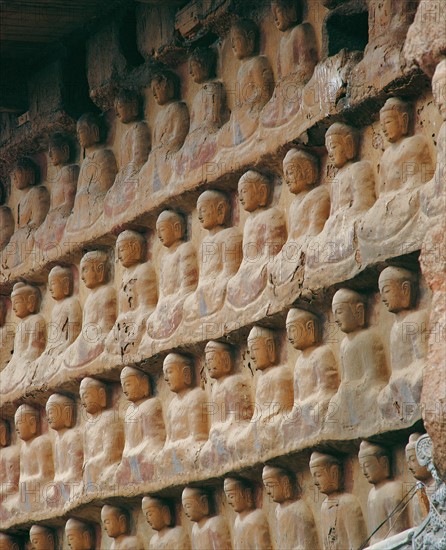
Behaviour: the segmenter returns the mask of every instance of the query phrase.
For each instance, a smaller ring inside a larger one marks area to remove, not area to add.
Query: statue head
[[[156,227],[156,232],[159,239],[165,247],[169,248],[174,244],[183,239],[185,232],[185,223],[183,217],[178,213],[172,210],[163,210],[157,218]]]
[[[297,484],[294,476],[289,472],[283,468],[267,465],[263,467],[262,478],[267,495],[275,502],[281,504],[287,501],[294,500],[297,492],[296,487]]]
[[[249,333],[247,341],[251,359],[253,362],[257,370],[263,370],[271,366],[276,364],[276,345],[274,332],[272,330],[258,326],[254,326]]]
[[[119,234],[116,243],[117,256],[123,267],[127,268],[143,261],[145,250],[145,246],[146,242],[144,237],[140,233],[130,230],[125,230]]]
[[[142,499],[142,510],[145,517],[151,528],[156,531],[160,531],[166,527],[170,527],[174,525],[174,517],[169,504],[166,500],[159,498],[147,496]]]
[[[403,268],[391,266],[384,269],[380,274],[378,283],[382,300],[390,312],[397,313],[402,310],[411,309],[415,303],[418,280],[417,275],[413,272]]]
[[[10,427],[8,421],[4,419],[0,418],[0,448],[6,447],[10,445]]]
[[[70,138],[66,135],[61,133],[55,133],[49,138],[48,149],[48,155],[50,160],[53,165],[57,167],[66,165],[69,162],[71,153],[71,142]]]
[[[210,341],[206,344],[205,351],[205,364],[210,377],[216,379],[222,378],[231,373],[233,366],[233,356],[234,358],[233,348],[228,344],[216,341]]]
[[[102,125],[98,116],[93,113],[85,113],[77,120],[77,135],[79,143],[82,149],[89,149],[102,141]]]
[[[330,495],[341,490],[342,482],[342,464],[340,459],[332,455],[318,452],[313,452],[311,456],[309,465],[314,483],[321,493],[328,495]]]
[[[100,381],[90,377],[86,377],[81,382],[79,392],[82,406],[85,408],[86,412],[93,415],[98,413],[107,408],[107,390],[105,384]]]
[[[300,17],[300,13],[299,6],[296,0],[271,0],[271,8],[275,24],[279,31],[284,32],[296,25]]]
[[[48,278],[48,289],[53,299],[57,301],[63,300],[72,294],[73,290],[73,275],[71,269],[68,267],[56,266],[51,269]]]
[[[75,423],[76,411],[76,404],[74,400],[67,396],[62,394],[52,394],[49,398],[46,404],[46,413],[49,427],[57,431],[73,427]]]
[[[15,429],[19,438],[26,442],[31,440],[40,435],[40,410],[28,404],[22,404],[17,408],[14,418]]]
[[[151,387],[149,377],[140,370],[134,367],[125,366],[121,372],[120,376],[121,384],[123,392],[128,400],[135,403],[150,396],[151,394]]]
[[[166,104],[179,96],[179,79],[174,73],[165,69],[163,69],[156,72],[151,79],[151,88],[155,101],[161,106]]]
[[[201,224],[204,229],[211,230],[217,227],[225,225],[229,212],[230,207],[229,200],[226,194],[220,191],[212,190],[207,190],[198,197],[197,204],[197,208],[198,218]]]
[[[432,89],[434,100],[438,108],[443,119],[446,121],[446,58],[444,58],[436,67],[432,80]]]
[[[283,171],[285,181],[289,189],[293,194],[297,194],[316,183],[319,176],[319,166],[318,159],[313,155],[305,151],[291,148],[285,156],[283,162]]]
[[[25,318],[29,315],[37,312],[40,304],[40,292],[38,288],[23,282],[19,282],[14,285],[11,295],[12,308],[16,316],[21,319]]]
[[[430,480],[432,476],[427,466],[423,466],[419,464],[416,453],[416,444],[420,437],[425,434],[418,433],[414,433],[410,435],[408,443],[405,449],[406,462],[409,469],[415,479],[419,481],[426,482]]]
[[[185,355],[176,353],[169,353],[164,360],[163,365],[163,369],[164,379],[172,392],[179,393],[193,386],[193,363],[191,358]]]
[[[105,531],[110,538],[117,538],[123,535],[129,534],[130,526],[129,517],[127,511],[119,507],[108,505],[104,505],[101,510],[101,520]]]
[[[252,212],[267,205],[269,199],[270,189],[270,184],[268,179],[263,175],[253,170],[249,170],[241,177],[238,183],[238,189],[239,199],[244,209],[248,212]]]
[[[341,168],[348,162],[356,157],[358,146],[358,135],[355,129],[345,124],[339,123],[333,123],[328,129],[325,136],[325,143],[328,153],[328,157],[331,163],[337,168]]]
[[[33,525],[30,530],[29,534],[31,545],[31,550],[55,550],[55,536],[54,532],[50,529],[44,526],[40,525]]]
[[[241,19],[236,21],[231,28],[230,37],[231,41],[231,45],[234,55],[238,59],[242,59],[254,55],[257,49],[259,37],[259,33],[257,25],[252,20],[246,19]]]
[[[381,109],[380,112],[380,124],[385,137],[391,143],[395,143],[408,134],[410,118],[410,105],[398,98],[389,98]]]
[[[11,182],[17,190],[23,190],[35,185],[37,185],[39,178],[39,167],[34,161],[34,160],[28,157],[20,157],[13,167],[11,174]]]
[[[239,477],[227,477],[224,481],[224,491],[229,505],[233,508],[236,513],[241,513],[255,508],[254,492],[252,484],[246,479]]]
[[[81,278],[85,285],[89,289],[93,289],[107,282],[110,267],[108,254],[104,251],[97,250],[88,252],[81,258],[80,266]]]
[[[123,124],[127,124],[137,120],[139,118],[140,112],[141,98],[134,90],[122,89],[115,97],[114,105],[116,116]]]
[[[0,550],[20,550],[21,547],[17,539],[12,535],[6,533],[0,532]]]
[[[362,441],[358,455],[359,463],[364,475],[367,479],[369,483],[375,485],[387,479],[391,476],[390,461],[390,454],[389,450],[379,445],[366,441]]]
[[[202,83],[215,77],[216,72],[217,56],[216,50],[212,48],[198,47],[192,51],[189,57],[189,73],[195,83]]]
[[[186,487],[182,493],[182,505],[186,516],[193,522],[198,522],[211,515],[210,496],[208,492],[203,489],[199,488]]]
[[[313,346],[321,341],[322,335],[322,331],[321,320],[314,314],[306,310],[298,308],[291,308],[287,314],[286,325],[287,336],[289,341],[295,349],[303,350]]]
[[[94,550],[95,546],[95,542],[94,531],[90,525],[82,521],[72,518],[71,518],[66,522],[65,529],[65,534],[69,548],[72,550]]]
[[[365,317],[366,309],[366,298],[357,292],[350,289],[339,289],[333,297],[332,310],[335,321],[343,332],[347,334],[363,328],[366,323]]]

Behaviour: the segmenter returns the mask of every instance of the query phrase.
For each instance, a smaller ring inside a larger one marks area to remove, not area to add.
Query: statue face
[[[338,325],[343,333],[349,333],[361,328],[357,318],[355,316],[353,310],[354,304],[346,302],[339,302],[333,304],[332,309],[335,321]]]
[[[143,503],[142,506],[143,513],[150,527],[156,531],[159,531],[168,526],[165,519],[161,506],[151,503],[147,505]]]
[[[253,47],[252,40],[250,40],[246,33],[241,30],[242,29],[234,28],[231,31],[231,46],[234,54],[237,59],[242,59],[253,54]]]
[[[99,388],[92,385],[86,385],[80,387],[80,397],[82,406],[86,409],[87,413],[91,414],[95,414],[101,410],[105,408],[103,404],[103,397]]]
[[[41,531],[31,531],[30,534],[31,550],[50,550],[54,548],[54,546],[51,542],[51,538],[49,534]]]
[[[328,153],[329,160],[333,163],[336,168],[341,168],[348,162],[348,158],[347,153],[344,142],[344,137],[340,135],[333,134],[328,136],[326,140],[326,146]]]
[[[387,470],[382,463],[377,457],[373,455],[363,457],[359,457],[359,463],[364,475],[370,484],[376,484],[384,480],[388,477]]]
[[[102,284],[104,277],[103,270],[98,269],[99,265],[99,262],[89,260],[87,261],[82,261],[80,266],[81,270],[81,278],[87,288],[93,289]]]
[[[271,356],[271,351],[268,347],[268,342],[267,338],[262,337],[259,337],[248,340],[248,346],[251,358],[257,370],[263,370],[272,365],[274,362]]]
[[[321,493],[328,495],[338,490],[338,485],[336,481],[331,474],[331,468],[327,466],[321,465],[310,468],[314,483]],[[333,469],[336,466],[332,466]]]
[[[0,533],[0,550],[19,550],[18,544],[16,544],[10,536],[6,534],[2,533]]]
[[[50,145],[48,152],[49,159],[54,166],[62,166],[68,162],[69,158],[69,150],[68,146],[64,147],[60,147],[55,145]]]
[[[277,503],[281,503],[288,499],[287,498],[283,484],[281,479],[279,475],[270,473],[267,476],[263,477],[263,483],[265,487],[266,492],[271,499]]]
[[[271,3],[271,8],[275,24],[279,31],[284,32],[290,28],[295,23],[296,19],[296,14],[290,9],[287,10],[279,6],[274,2]]]
[[[404,134],[404,130],[402,116],[398,111],[394,110],[386,110],[380,114],[380,122],[383,133],[386,139],[391,143],[397,142]]]
[[[151,85],[152,93],[156,102],[160,105],[165,105],[173,98],[172,87],[167,79],[163,79],[159,80],[154,80]]]
[[[57,301],[65,298],[68,296],[66,280],[66,276],[59,273],[54,273],[49,276],[48,283],[48,289],[53,299]]]
[[[122,526],[120,523],[119,512],[112,508],[104,507],[101,512],[101,518],[104,529],[109,537],[115,538],[123,534]]]
[[[260,205],[260,200],[258,190],[256,184],[246,178],[241,178],[238,185],[239,200],[246,212],[252,212],[256,210]]]
[[[32,305],[30,298],[32,298],[31,293],[26,292],[22,292],[17,294],[12,297],[12,308],[16,316],[21,319],[26,318],[29,314],[34,312],[34,308]]]
[[[164,220],[156,222],[156,229],[157,235],[159,239],[164,246],[168,248],[174,244],[179,238],[173,222],[172,220]]]
[[[179,392],[188,387],[185,378],[184,372],[187,367],[181,363],[169,362],[163,366],[164,379],[172,392]]]
[[[206,367],[210,377],[215,379],[219,379],[229,373],[231,369],[231,363],[230,358],[228,362],[228,353],[223,350],[209,349],[211,350],[206,351],[205,358]]]
[[[81,529],[75,527],[65,529],[66,539],[67,537],[68,546],[73,550],[89,550],[89,546],[85,542],[84,538],[84,534]]]
[[[211,199],[202,199],[198,198],[197,204],[198,218],[201,224],[204,229],[212,229],[218,225],[217,210],[216,205],[216,201]]]
[[[401,283],[396,280],[390,280],[388,279],[379,284],[379,287],[382,301],[390,312],[396,313],[408,307],[407,298],[402,287]]]
[[[17,190],[23,190],[29,187],[32,183],[32,174],[27,170],[19,169],[15,169],[11,175],[11,179],[12,183]]]
[[[186,516],[192,521],[197,522],[206,517],[206,515],[203,504],[200,502],[200,498],[197,496],[188,496],[182,498],[182,505]]]
[[[293,161],[287,162],[283,165],[285,181],[290,191],[294,194],[296,194],[302,191],[309,185],[313,184],[314,178],[313,167],[309,161],[305,159],[294,159]]]
[[[433,83],[432,90],[435,103],[437,106],[443,119],[446,120],[446,67],[442,69],[437,69],[433,79]],[[443,68],[444,62],[442,66]]]
[[[17,411],[20,413],[18,415],[16,412],[15,421],[15,429],[18,435],[18,437],[24,441],[28,441],[32,439],[36,436],[37,431],[36,426],[36,420],[34,415]]]
[[[123,123],[126,124],[136,120],[138,113],[138,106],[134,103],[131,102],[125,103],[121,101],[117,101],[115,104],[115,110],[117,118]]]
[[[134,402],[146,397],[146,393],[144,385],[141,382],[138,376],[130,374],[121,379],[121,384],[123,392],[129,401]]]
[[[96,143],[95,133],[90,125],[84,121],[85,122],[77,122],[77,137],[80,145],[83,149],[91,147]]]
[[[46,407],[46,413],[49,426],[53,429],[57,431],[62,429],[66,427],[65,416],[66,411],[65,408],[67,405],[60,402],[54,401],[48,401]]]
[[[315,341],[314,332],[310,330],[309,323],[313,323],[313,320],[305,317],[299,317],[286,322],[287,338],[294,348],[299,350],[303,350],[313,345]]]
[[[430,476],[430,472],[425,466],[421,466],[417,460],[415,447],[406,450],[406,462],[409,470],[412,474],[414,478],[418,480],[423,481],[427,480]]]
[[[195,83],[201,83],[207,80],[209,76],[205,68],[195,59],[191,59],[189,62],[189,74]]]
[[[239,483],[233,482],[232,481],[228,482],[225,480],[224,486],[224,490],[227,500],[228,504],[233,508],[235,512],[240,513],[251,508],[246,498],[245,493]]]
[[[127,268],[141,261],[141,255],[139,243],[135,240],[126,239],[117,242],[117,250],[118,258],[121,263],[123,267]]]

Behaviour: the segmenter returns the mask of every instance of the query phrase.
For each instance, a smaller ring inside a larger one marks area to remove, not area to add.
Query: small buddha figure
[[[185,140],[179,157],[176,164],[176,172],[183,176],[195,169],[200,168],[214,156],[217,148],[216,133],[224,121],[226,112],[225,106],[225,95],[222,82],[216,79],[217,52],[214,48],[197,47],[193,50],[189,57],[189,74],[194,83],[200,85],[199,89],[193,98],[190,117],[190,125],[189,132]]]
[[[3,255],[3,251],[7,245],[14,232],[14,219],[10,208],[6,204],[6,193],[2,184],[0,184],[0,260]]]
[[[268,264],[280,251],[286,240],[286,225],[281,211],[275,207],[267,207],[271,191],[268,179],[257,171],[249,170],[240,179],[238,185],[239,199],[245,211],[249,213],[244,226],[243,235],[243,259],[236,275],[229,280],[227,287],[227,301],[236,308],[242,308],[249,304],[259,297],[267,284],[267,270]]]
[[[166,249],[160,261],[159,280],[159,299],[155,310],[147,321],[147,330],[150,337],[154,339],[160,339],[167,338],[175,332],[183,318],[183,305],[185,300],[196,288],[198,279],[196,254],[192,244],[184,241],[185,235],[185,224],[181,215],[171,210],[164,210],[158,217],[156,224],[156,231],[159,239]]]
[[[20,468],[19,459],[19,449],[17,445],[11,445],[11,435],[9,422],[7,420],[0,418],[0,511],[2,507],[7,511],[19,508],[18,507],[17,499],[18,495]],[[1,512],[0,517],[2,517]]]
[[[328,345],[321,344],[322,338],[322,322],[320,318],[311,312],[300,308],[291,308],[288,313],[286,321],[287,338],[294,348],[301,351],[294,368],[294,404],[297,414],[301,417],[303,422],[313,429],[322,426],[329,403],[338,388],[339,382],[338,367],[333,353]]]
[[[236,77],[237,92],[229,121],[221,128],[218,141],[220,147],[233,147],[242,143],[252,136],[257,129],[260,113],[272,95],[274,79],[271,67],[267,57],[256,55],[259,38],[258,26],[253,21],[246,19],[241,19],[232,26],[230,33],[231,46],[235,57],[241,62]]]
[[[48,147],[48,156],[53,169],[49,168],[48,183],[50,187],[50,204],[48,213],[42,225],[37,229],[35,237],[36,242],[40,249],[45,249],[50,243],[55,245],[60,242],[69,216],[73,208],[79,174],[79,166],[70,162],[72,155],[72,145],[70,139],[65,134],[57,133],[50,136]]]
[[[21,546],[17,538],[11,534],[0,532],[0,550],[21,550]]]
[[[116,160],[113,151],[103,147],[103,128],[100,118],[92,113],[86,113],[80,117],[77,123],[77,134],[79,143],[83,153],[83,159],[81,164],[73,210],[66,226],[66,233],[71,234],[88,230],[93,227],[103,212],[105,195],[115,180],[117,172]]]
[[[325,135],[325,142],[328,153],[328,160],[334,167],[335,173],[330,182],[330,214],[321,233],[311,241],[308,247],[307,262],[309,270],[322,270],[326,272],[327,266],[335,264],[342,273],[346,270],[347,274],[357,266],[356,252],[357,248],[357,226],[360,219],[375,202],[375,179],[373,170],[369,161],[363,160],[355,160],[358,154],[358,136],[355,129],[344,124],[336,122],[330,126]]]
[[[240,550],[272,550],[272,546],[267,518],[262,510],[255,507],[254,490],[252,484],[245,479],[233,477],[227,477],[224,481],[224,490],[228,504],[233,508],[237,515],[235,521],[233,529],[233,548]]]
[[[113,285],[108,281],[110,269],[109,258],[107,252],[98,250],[87,252],[82,258],[80,264],[80,276],[86,287],[90,291],[84,304],[82,322],[84,329],[70,346],[66,349],[63,361],[66,368],[78,368],[88,364],[98,357],[104,350],[104,343],[108,334],[113,327],[116,317],[116,295]],[[94,326],[94,335],[86,332]]]
[[[82,311],[78,298],[73,296],[73,274],[70,267],[55,266],[50,272],[48,278],[48,289],[55,303],[52,310],[50,322],[48,326],[47,344],[43,353],[38,360],[38,364],[42,366],[45,370],[45,376],[47,375],[50,364],[57,360],[58,356],[64,352],[76,339],[80,335],[82,324]]]
[[[420,194],[421,204],[421,211],[428,225],[432,225],[431,218],[441,219],[445,211],[446,205],[446,186],[445,182],[446,166],[446,98],[444,92],[446,84],[446,59],[443,59],[436,67],[432,80],[432,92],[435,103],[439,110],[441,117],[444,121],[439,130],[437,138],[437,156],[434,177],[422,187]]]
[[[191,538],[191,542],[192,550],[207,550],[211,549],[220,550],[232,550],[231,539],[226,519],[220,515],[215,515],[212,509],[212,503],[210,494],[204,489],[198,488],[186,487],[182,493],[182,504],[185,514],[193,524]]]
[[[95,550],[95,538],[94,531],[91,525],[79,519],[69,518],[65,525],[65,536],[70,550]]]
[[[107,534],[113,541],[110,547],[110,550],[141,550],[142,546],[138,541],[137,536],[130,536],[130,521],[128,513],[125,509],[116,506],[104,505],[101,510],[101,519],[104,529]]]
[[[40,491],[54,479],[54,473],[53,452],[50,437],[46,434],[42,434],[40,410],[28,404],[21,404],[17,410],[14,417],[15,428],[18,436],[22,441],[20,449],[20,478],[19,478],[21,501],[21,507],[29,508],[33,506],[41,506]],[[33,494],[34,502],[28,501]]]
[[[200,274],[197,289],[186,300],[184,304],[184,313],[186,321],[210,315],[221,309],[225,299],[228,280],[237,273],[242,257],[242,237],[237,228],[226,226],[230,210],[229,198],[222,192],[214,190],[207,190],[199,196],[197,203],[198,218],[203,228],[207,230],[207,234],[202,241],[199,258],[199,270]]]
[[[6,262],[9,269],[13,268],[26,261],[31,254],[34,244],[36,230],[42,225],[48,212],[50,205],[50,197],[46,188],[38,184],[40,175],[39,168],[31,158],[25,157],[21,157],[14,166],[11,175],[11,185],[20,192],[20,197],[14,214],[15,220],[15,229],[14,233],[10,239],[6,251]]]
[[[32,365],[44,350],[46,343],[46,324],[43,316],[39,313],[40,305],[40,292],[38,288],[27,283],[19,282],[14,285],[11,295],[12,308],[16,316],[20,321],[17,325],[14,340],[14,352],[9,362],[0,374],[0,386],[2,394],[6,394],[18,387],[23,381],[31,376],[34,371]]]
[[[114,104],[117,119],[126,127],[121,137],[120,148],[119,170],[112,186],[107,192],[104,202],[104,212],[106,217],[111,220],[126,212],[136,197],[139,171],[147,160],[150,149],[150,133],[147,123],[141,119],[141,99],[135,91],[123,89],[117,94]]]
[[[56,537],[54,532],[49,528],[42,525],[32,525],[32,526],[29,532],[29,536],[31,545],[31,550],[56,550]]]
[[[399,481],[391,480],[391,475],[390,453],[386,448],[367,441],[362,441],[358,456],[360,466],[368,482],[373,485],[368,497],[367,512],[369,535],[383,522],[382,526],[373,536],[370,541],[371,545],[380,541],[389,536],[395,535],[410,527],[408,517],[408,509],[406,508],[391,518],[384,522],[395,508],[401,501],[404,495],[403,484]]]
[[[51,494],[48,490],[47,497],[49,501],[53,500],[57,503],[60,495],[64,496],[65,502],[74,496],[75,484],[82,478],[83,454],[82,436],[79,429],[75,428],[76,418],[76,404],[74,400],[67,396],[62,394],[52,394],[49,398],[46,404],[46,413],[49,427],[55,431],[54,440],[54,489]]]
[[[313,514],[307,504],[299,495],[296,479],[287,471],[279,467],[266,465],[263,469],[262,478],[267,495],[277,504],[275,511],[275,539],[276,547],[282,549],[292,549],[319,548],[318,538]]]
[[[163,446],[166,438],[160,399],[153,395],[149,377],[137,368],[126,366],[121,372],[120,378],[123,392],[129,402],[125,415],[124,424],[125,444],[121,463],[118,470],[118,479],[128,482],[130,477],[133,482],[141,482],[151,476],[151,466],[154,455],[158,453]]]
[[[326,495],[321,507],[320,533],[322,537],[324,550],[334,550],[355,549],[361,547],[367,536],[366,526],[359,500],[353,495],[343,491],[343,473],[340,459],[332,455],[317,452],[313,452],[309,464],[314,483],[320,492]]]
[[[388,381],[388,371],[382,342],[377,334],[371,329],[366,329],[366,297],[352,290],[343,288],[337,291],[333,297],[332,308],[334,319],[342,332],[346,335],[340,344],[340,383],[338,391],[331,401],[332,407],[336,412],[335,417],[344,429],[358,425],[362,421],[368,421],[376,416],[377,401],[379,393]]]
[[[280,253],[273,261],[270,270],[269,280],[275,287],[294,280],[298,267],[303,264],[303,259],[308,243],[322,231],[330,210],[330,198],[326,186],[318,186],[319,172],[318,160],[315,156],[305,151],[292,148],[286,155],[283,161],[283,167],[284,179],[291,193],[295,196],[291,202],[288,217],[288,238]]]
[[[390,312],[394,314],[395,318],[390,334],[390,352],[391,374],[388,386],[383,391],[380,396],[380,403],[383,413],[386,417],[396,412],[401,419],[406,415],[408,406],[416,408],[420,403],[423,369],[426,361],[427,349],[429,315],[426,310],[415,309],[417,296],[418,278],[415,273],[400,267],[391,266],[384,269],[379,276],[379,287],[382,300]]]
[[[6,299],[1,297],[0,298],[0,372],[5,367],[12,357],[14,349],[14,344],[15,326],[11,323],[6,322],[8,309]]]
[[[420,525],[429,513],[430,509],[429,501],[436,489],[436,484],[432,474],[426,466],[422,466],[418,461],[416,453],[416,443],[423,434],[419,433],[414,433],[410,435],[408,443],[405,448],[406,463],[409,470],[417,482],[421,482],[421,486],[417,490],[417,496],[413,499],[412,516],[412,523],[416,526]]]
[[[302,89],[312,76],[317,60],[317,48],[314,30],[310,23],[306,22],[299,23],[301,16],[297,0],[272,0],[271,9],[276,27],[282,33],[277,54],[276,63],[278,74],[278,81],[273,96],[262,112],[262,123],[264,127],[279,126],[289,121],[289,117],[296,113],[300,109]]]
[[[186,104],[179,100],[179,78],[172,72],[162,68],[152,76],[151,85],[152,93],[156,102],[160,106],[155,120],[152,144],[152,149],[146,162],[141,169],[139,176],[140,186],[148,189],[150,193],[155,193],[167,185],[172,171],[171,161],[175,153],[177,153],[183,144],[189,130],[189,112]]]
[[[205,405],[207,401],[206,393],[200,387],[194,387],[193,378],[193,361],[188,356],[176,353],[170,353],[165,358],[163,364],[164,379],[172,392],[176,394],[171,401],[168,407],[166,417],[166,446],[182,447],[185,452],[194,443],[204,442],[208,437],[208,419],[203,413],[206,409]]]
[[[125,230],[119,234],[116,244],[117,257],[123,269],[118,296],[118,315],[112,331],[108,335],[106,342],[106,349],[112,353],[118,353],[122,357],[135,351],[138,346],[146,328],[147,320],[155,308],[158,296],[156,274],[151,262],[145,262],[146,252],[146,243],[142,234],[130,230]]]
[[[88,377],[82,380],[79,391],[81,402],[87,414],[87,419],[84,430],[84,452],[83,475],[86,486],[110,479],[113,471],[121,459],[124,443],[124,433],[122,425],[116,418],[115,412],[108,406],[106,385],[101,381]]]
[[[409,104],[398,98],[389,98],[380,111],[380,121],[383,133],[390,145],[383,153],[380,164],[380,176],[378,198],[373,207],[364,215],[359,231],[361,254],[367,259],[386,255],[388,250],[393,250],[397,243],[417,241],[421,244],[426,229],[419,227],[419,197],[421,186],[428,181],[434,169],[427,138],[422,133],[410,137],[411,108]]]
[[[191,550],[190,540],[185,530],[180,526],[175,526],[175,517],[169,504],[165,499],[147,496],[142,499],[142,510],[145,517],[150,526],[156,533],[151,539],[149,545],[149,550]]]

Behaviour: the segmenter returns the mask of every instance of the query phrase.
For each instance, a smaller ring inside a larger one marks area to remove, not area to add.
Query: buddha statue
[[[243,231],[243,258],[237,273],[229,281],[227,287],[227,302],[236,308],[243,308],[253,302],[261,295],[267,284],[267,273],[268,265],[280,251],[286,240],[286,230],[285,221],[280,210],[275,207],[267,207],[271,193],[270,184],[266,177],[258,172],[249,169],[240,179],[238,183],[239,199],[244,209],[248,214]]]
[[[21,545],[18,538],[14,536],[11,534],[0,532],[0,550],[21,550]]]
[[[14,232],[14,219],[10,208],[6,204],[6,193],[2,184],[0,184],[0,260],[3,256],[4,252],[3,252]]]
[[[149,542],[149,550],[191,550],[190,540],[185,530],[180,526],[175,525],[175,516],[169,503],[165,499],[149,496],[142,498],[142,511],[150,527],[156,532]]]
[[[141,119],[141,99],[136,91],[123,89],[115,97],[114,106],[117,118],[124,126],[120,143],[119,169],[112,186],[107,192],[104,202],[104,214],[109,221],[114,223],[116,219],[126,212],[136,199],[138,188],[138,173],[147,160],[150,149],[150,133],[147,123]]]
[[[0,297],[0,373],[10,360],[13,354],[14,347],[15,324],[7,322],[8,305],[5,297]]]
[[[108,505],[104,505],[101,510],[101,519],[103,527],[108,537],[112,539],[110,550],[142,550],[142,546],[139,542],[137,536],[132,536],[130,533],[130,520],[128,512],[124,508]]]
[[[226,288],[229,279],[237,273],[242,257],[242,236],[235,227],[227,227],[227,221],[229,217],[230,205],[228,197],[223,192],[214,190],[207,190],[200,195],[197,201],[198,218],[202,227],[208,232],[201,243],[199,259],[199,279],[197,289],[184,301],[184,319],[188,321],[209,316],[222,308],[226,295]]]
[[[56,550],[56,536],[52,529],[42,525],[34,524],[31,528],[29,532],[29,536],[31,545],[31,550]]]
[[[69,518],[65,525],[65,537],[70,550],[95,550],[95,535],[93,526],[83,521],[73,518]]]
[[[0,418],[0,517],[3,517],[2,511],[8,514],[19,508],[18,499],[20,468],[19,447],[11,443],[11,433],[10,424],[6,419]]]
[[[217,144],[221,147],[231,148],[241,144],[250,138],[257,129],[260,115],[263,108],[271,97],[274,84],[274,79],[271,67],[267,58],[256,54],[259,38],[258,26],[252,21],[247,19],[240,19],[234,23],[230,31],[230,38],[232,50],[236,59],[240,61],[236,79],[236,93],[229,120],[220,130]]]

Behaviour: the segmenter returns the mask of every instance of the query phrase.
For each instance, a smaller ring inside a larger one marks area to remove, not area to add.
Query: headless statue
[[[160,498],[147,496],[142,499],[142,511],[150,527],[156,532],[149,542],[149,550],[191,550],[190,540],[185,530],[180,526],[175,526],[175,517],[169,504],[166,500]]]

